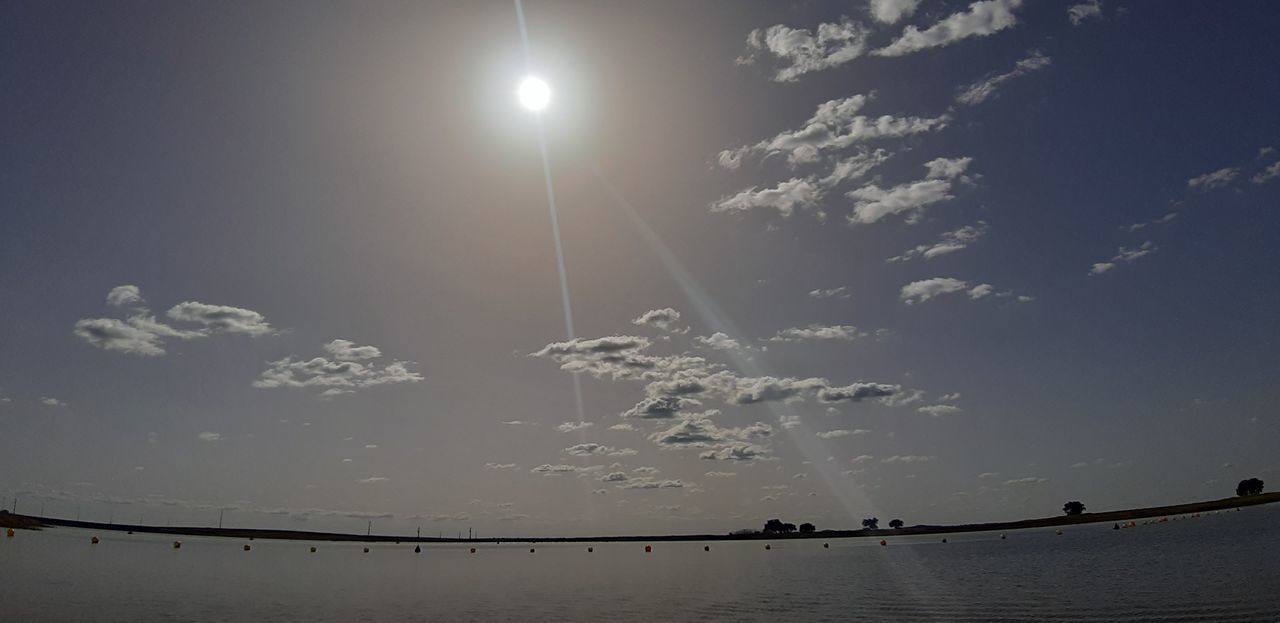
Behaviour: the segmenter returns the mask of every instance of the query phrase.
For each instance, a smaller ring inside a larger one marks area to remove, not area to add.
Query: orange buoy
[[[470,551],[471,554],[475,554],[476,552],[476,548],[471,546]]]
[[[183,543],[179,540],[175,540],[173,543],[173,549],[180,549]]]
[[[251,546],[248,544],[244,544],[243,547],[243,551],[251,551]]]
[[[6,537],[11,538],[15,537],[15,532],[13,528],[8,528],[6,531]]]
[[[91,539],[91,544],[94,545],[99,544],[99,538],[95,536],[94,535]]]
[[[645,552],[647,553],[651,553],[652,551],[652,546],[650,545],[646,545],[644,549]]]
[[[887,541],[883,539],[879,541],[879,544],[882,546],[887,546]]]

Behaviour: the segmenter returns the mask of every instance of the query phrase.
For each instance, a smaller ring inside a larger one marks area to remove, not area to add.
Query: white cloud
[[[389,482],[390,478],[382,476],[371,476],[363,479],[359,479],[355,482],[362,484],[372,484],[376,483]]]
[[[856,327],[847,325],[822,326],[814,324],[807,327],[792,327],[779,331],[769,341],[780,342],[819,341],[852,341],[860,337],[865,337],[865,333],[859,332]]]
[[[686,483],[677,479],[658,479],[647,477],[640,477],[636,478],[630,478],[615,486],[622,489],[655,489],[682,488],[686,487]]]
[[[816,436],[823,439],[829,439],[861,435],[870,433],[871,431],[864,429],[847,430],[845,429],[836,429],[833,430],[816,433]]]
[[[144,301],[140,293],[140,289],[134,285],[122,285],[116,287],[109,291],[106,300],[107,304],[113,306],[121,306],[135,304],[142,304]]]
[[[635,325],[654,327],[663,331],[680,334],[687,333],[689,329],[686,327],[681,328],[678,325],[681,319],[681,314],[675,309],[668,307],[648,311],[631,321]]]
[[[580,421],[566,421],[556,426],[556,431],[563,433],[568,433],[581,430],[592,427],[594,424],[590,422]]]
[[[496,463],[490,462],[484,464],[484,469],[489,470],[502,470],[513,469],[517,468],[517,464],[513,463]]]
[[[938,158],[925,164],[929,172],[925,179],[898,185],[886,190],[872,184],[847,192],[846,196],[854,200],[853,214],[847,218],[851,225],[873,223],[891,215],[906,214],[908,223],[917,222],[927,207],[935,203],[953,199],[952,190],[955,178],[960,176],[971,163],[973,158]]]
[[[1148,221],[1136,223],[1121,227],[1121,229],[1132,233],[1154,225],[1165,224],[1171,222],[1179,217],[1179,212],[1172,212],[1166,214],[1161,217]]]
[[[1137,248],[1132,248],[1120,247],[1117,254],[1110,261],[1094,263],[1089,272],[1090,275],[1102,274],[1114,269],[1120,263],[1129,263],[1155,252],[1159,248],[1151,241],[1147,241]]]
[[[255,337],[270,334],[274,331],[262,314],[248,309],[219,305],[213,305],[191,301],[187,301],[171,307],[166,314],[170,319],[201,324],[220,332],[248,334]]]
[[[111,318],[99,318],[97,319],[81,319],[75,323],[74,334],[92,345],[105,350],[112,350],[130,354],[149,356],[165,355],[165,351],[161,346],[160,336],[133,326],[127,322]]]
[[[544,464],[531,469],[531,473],[535,473],[550,476],[573,473],[588,473],[602,470],[603,466],[598,465],[592,466],[581,467],[570,465],[556,465]]]
[[[993,472],[984,472],[977,475],[978,479],[984,479],[984,480],[998,477],[1001,473]]]
[[[373,346],[356,346],[353,342],[343,339],[335,339],[322,347],[333,356],[336,360],[343,361],[354,361],[378,358],[382,356],[381,350]]]
[[[1013,11],[1021,6],[1023,0],[980,0],[969,5],[968,11],[953,14],[923,31],[913,26],[907,26],[899,37],[883,48],[876,50],[872,54],[883,56],[900,56],[931,48],[945,46],[972,37],[987,36],[1016,25],[1017,19]]]
[[[212,432],[202,432],[197,435],[197,437],[199,440],[207,442],[214,442],[222,440],[222,436],[220,433]]]
[[[636,450],[628,448],[617,448],[589,442],[571,446],[564,449],[565,453],[573,456],[586,457],[599,455],[610,456],[629,456],[637,454]]]
[[[1088,0],[1085,2],[1073,5],[1068,8],[1068,18],[1072,25],[1077,26],[1089,19],[1102,19],[1102,13],[1101,4],[1100,0]]]
[[[1043,484],[1049,480],[1047,478],[1035,477],[1023,477],[1025,478],[1012,479],[1004,481],[1003,486],[1023,486]]]
[[[898,256],[888,258],[886,262],[894,262],[909,261],[917,258],[930,259],[963,250],[982,239],[986,235],[988,228],[986,221],[979,221],[974,224],[961,227],[955,230],[943,233],[937,242],[917,246]]]
[[[706,451],[700,454],[699,458],[706,460],[729,461],[744,461],[767,460],[771,458],[768,449],[758,445],[741,443],[743,444],[734,444],[719,449]]]
[[[933,461],[936,457],[930,456],[908,455],[893,455],[882,460],[882,463],[920,463]]]
[[[1280,177],[1280,160],[1270,165],[1261,172],[1255,175],[1250,178],[1251,182],[1255,184],[1262,184],[1276,178]]]
[[[850,459],[850,462],[856,464],[860,464],[868,462],[874,460],[875,456],[863,454],[856,457]]]
[[[57,398],[51,397],[43,397],[40,399],[40,403],[47,406],[58,407],[63,407],[67,406],[67,403]]]
[[[336,357],[358,357],[362,359],[376,351],[381,356],[381,351],[373,346],[355,347],[345,340],[336,340],[325,345],[325,349],[336,356],[334,360],[318,357],[307,360],[295,360],[292,356],[271,362],[252,386],[260,388],[278,388],[282,387],[303,388],[313,387],[322,389],[321,397],[327,398],[338,395],[353,393],[359,390],[382,385],[421,382],[424,376],[408,369],[408,363],[397,360],[383,366],[370,361],[360,362]]]
[[[822,194],[822,189],[810,178],[793,178],[774,187],[758,190],[754,187],[742,191],[732,196],[724,197],[712,204],[710,208],[712,212],[740,212],[762,208],[775,210],[783,217],[789,217],[798,209],[806,209],[814,207]]]
[[[927,414],[936,417],[954,414],[962,412],[962,409],[956,406],[947,404],[938,404],[936,405],[924,406],[917,408],[918,412]]]
[[[796,415],[779,415],[779,424],[783,429],[790,430],[798,427],[802,425],[801,418]]]
[[[737,472],[715,471],[709,471],[704,474],[705,477],[714,478],[728,478],[737,476]]]
[[[968,298],[975,300],[991,296],[999,298],[1012,298],[1021,303],[1033,301],[1034,297],[1023,295],[1016,295],[1012,290],[998,291],[990,284],[984,283],[973,285],[968,282],[953,278],[936,277],[910,283],[902,287],[899,298],[908,305],[919,303],[944,295],[963,291],[967,293]]]
[[[609,427],[608,426],[609,430],[624,431],[634,431],[638,430],[631,424],[626,422],[621,423],[615,424]]]
[[[807,295],[811,298],[817,299],[842,298],[850,298],[848,288],[843,286],[832,288],[811,290]]]
[[[774,80],[780,82],[793,81],[804,74],[840,65],[859,57],[865,52],[867,36],[871,33],[865,26],[843,17],[839,23],[821,23],[814,33],[806,29],[792,28],[781,24],[751,31],[747,38],[747,51],[736,60],[739,65],[753,65],[761,54],[769,54],[787,63],[774,73]]]
[[[1205,191],[1221,187],[1228,185],[1238,177],[1240,170],[1234,167],[1227,167],[1192,178],[1187,181],[1187,186],[1192,189]]]
[[[703,347],[719,350],[738,350],[742,348],[741,343],[722,332],[717,332],[709,336],[699,336],[694,338],[694,346]]]
[[[869,10],[874,19],[885,24],[893,24],[913,14],[921,0],[870,0]]]
[[[737,168],[746,155],[785,155],[788,163],[793,166],[818,161],[825,152],[847,148],[876,139],[901,137],[943,129],[951,119],[947,116],[933,118],[881,116],[876,118],[858,114],[870,99],[867,95],[856,94],[843,98],[830,100],[819,105],[814,113],[799,129],[783,132],[755,144],[722,151],[717,159],[724,168]],[[846,161],[843,168],[837,167],[842,175],[856,176],[862,174],[889,157],[884,151],[861,153]],[[777,195],[787,194],[798,204],[802,198],[811,201],[823,185],[813,179],[796,178],[785,184],[790,194],[775,190]],[[812,188],[803,193],[795,190],[803,181]],[[827,178],[833,183],[843,179]]]
[[[989,76],[981,80],[961,88],[955,98],[958,104],[969,106],[977,105],[994,97],[997,93],[999,87],[1006,82],[1049,66],[1052,62],[1050,58],[1037,51],[1016,63],[1014,69],[1008,72]]]

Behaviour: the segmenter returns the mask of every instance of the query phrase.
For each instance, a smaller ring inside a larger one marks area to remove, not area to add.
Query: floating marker
[[[594,548],[592,547],[588,547],[587,549],[588,553],[592,553],[594,552]]]
[[[709,545],[704,546],[704,552],[709,552],[710,550],[710,549]]]
[[[879,544],[882,546],[887,546],[887,541],[883,539],[879,541]]]
[[[1061,536],[1063,533],[1064,532],[1060,529],[1057,529],[1056,531],[1056,535]]]
[[[421,547],[419,546],[415,546],[414,551],[416,553],[421,553]]]
[[[369,553],[369,551],[370,551],[368,547],[364,547],[363,549],[363,553]]]
[[[646,545],[644,549],[645,553],[652,553],[652,546],[650,545]]]
[[[310,552],[313,553],[314,553],[318,550],[317,549],[315,546],[311,546],[310,548]]]
[[[8,528],[6,531],[6,537],[11,538],[15,537],[15,532],[13,528]]]
[[[95,536],[91,538],[91,543],[92,545],[96,545],[100,542],[98,537]]]
[[[530,548],[529,552],[532,553],[536,552],[535,551],[535,548]]]
[[[823,546],[825,548],[829,548],[829,543],[824,543]]]
[[[765,550],[769,550],[771,549],[771,545],[770,544],[766,544],[765,546]]]
[[[251,546],[248,544],[244,544],[243,547],[243,551],[251,551]]]
[[[175,540],[173,543],[173,549],[180,549],[183,543],[179,540]]]
[[[470,551],[471,554],[475,554],[476,552],[476,548],[471,546]]]
[[[1006,535],[1005,534],[1001,534],[1000,537],[1001,540],[1005,540],[1006,539]]]
[[[942,538],[940,542],[944,544],[948,542],[947,538]]]

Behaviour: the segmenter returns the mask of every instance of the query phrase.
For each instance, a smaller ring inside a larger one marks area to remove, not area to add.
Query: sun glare
[[[536,112],[543,110],[548,106],[551,100],[551,89],[545,81],[535,76],[528,76],[523,79],[518,86],[517,91],[518,100],[522,106],[529,110]]]

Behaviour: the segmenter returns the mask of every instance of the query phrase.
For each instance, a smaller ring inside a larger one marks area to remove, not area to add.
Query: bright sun
[[[551,89],[545,81],[535,76],[527,76],[518,84],[517,93],[519,101],[524,108],[537,112],[545,109],[551,101]]]

